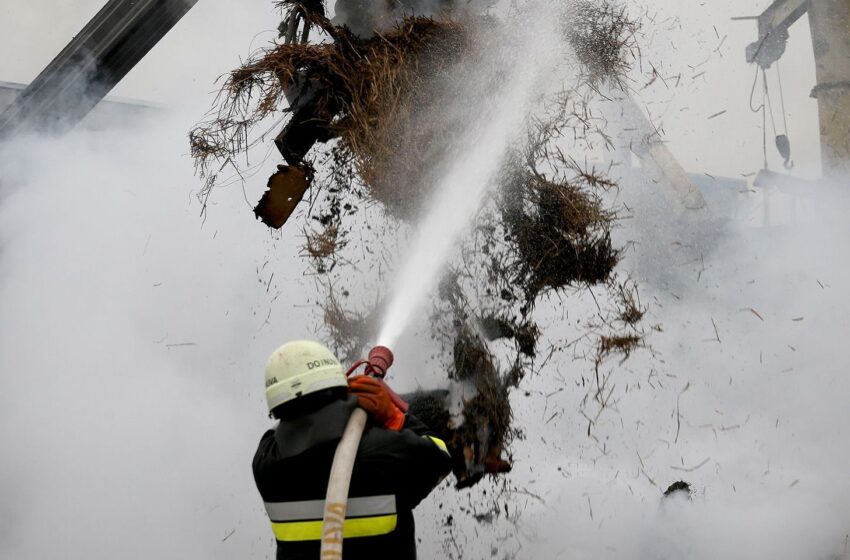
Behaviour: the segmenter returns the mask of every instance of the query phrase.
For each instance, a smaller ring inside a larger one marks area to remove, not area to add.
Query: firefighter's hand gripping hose
[[[393,402],[389,387],[381,380],[364,375],[355,377],[349,381],[350,392],[357,397],[359,407],[366,411],[376,424],[387,429],[398,431],[402,429],[405,419],[404,412]]]
[[[361,408],[355,409],[348,422],[334,456],[327,490],[323,520],[320,560],[342,560],[344,526],[350,481],[357,450],[368,417],[367,410],[372,414],[375,420],[390,429],[401,430],[407,406],[382,380],[393,361],[393,356],[390,350],[379,345],[371,350],[367,359],[355,363],[345,375],[349,376],[361,366],[365,366],[364,376],[354,378],[350,383],[352,393],[356,395]]]

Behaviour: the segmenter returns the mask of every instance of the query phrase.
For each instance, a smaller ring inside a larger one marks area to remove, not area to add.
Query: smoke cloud
[[[191,123],[162,114],[147,126],[75,133],[60,140],[21,141],[4,161],[4,169],[17,167],[21,183],[0,207],[1,271],[0,365],[4,388],[0,434],[5,449],[2,470],[2,556],[18,558],[208,555],[232,558],[234,542],[251,547],[264,527],[248,465],[264,423],[260,375],[265,355],[284,338],[309,336],[306,317],[291,307],[307,303],[296,296],[274,307],[271,301],[282,285],[298,286],[298,273],[271,261],[275,242],[242,211],[244,201],[230,200],[228,213],[212,210],[204,227],[190,193],[195,184],[181,132]],[[220,541],[232,528],[238,531],[225,544]]]

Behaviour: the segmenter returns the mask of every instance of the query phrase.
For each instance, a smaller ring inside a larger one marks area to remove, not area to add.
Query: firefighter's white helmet
[[[305,395],[329,388],[347,386],[347,381],[339,361],[329,349],[317,342],[305,340],[286,342],[270,356],[265,371],[265,391],[269,411],[284,403]]]

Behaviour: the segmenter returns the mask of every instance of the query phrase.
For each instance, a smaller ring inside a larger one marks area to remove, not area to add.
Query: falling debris
[[[614,2],[587,0],[578,0],[572,4],[565,14],[564,26],[568,30],[569,40],[577,57],[585,68],[587,78],[595,84],[610,80],[620,87],[624,86],[623,79],[635,62],[637,45],[637,34],[640,28],[639,23],[629,16],[625,6]]]
[[[337,139],[332,156],[334,171],[344,183],[356,176],[369,190],[369,194],[399,216],[409,216],[423,201],[417,188],[423,177],[452,146],[447,140],[459,132],[448,128],[434,130],[415,121],[423,106],[439,102],[432,94],[435,80],[464,54],[474,49],[471,25],[419,17],[406,18],[396,28],[363,40],[344,28],[335,27],[323,15],[313,14],[313,23],[333,39],[332,43],[302,44],[282,44],[263,51],[230,74],[222,91],[223,100],[214,119],[198,126],[190,135],[192,151],[202,173],[209,178],[209,165],[248,149],[247,136],[254,125],[289,104],[290,120],[275,142],[290,165],[300,165],[315,143]],[[432,145],[435,150],[420,150],[421,145]],[[443,142],[430,142],[435,137],[443,138]]]
[[[681,480],[671,484],[663,493],[665,497],[671,496],[681,492],[682,493],[690,497],[692,490],[690,483]]]
[[[310,174],[300,167],[278,165],[278,171],[270,177],[267,185],[268,189],[254,209],[254,214],[268,226],[277,229],[283,226],[302,199],[310,184]]]
[[[748,311],[762,321],[764,321],[764,319],[755,309],[751,308],[744,308],[740,310],[743,311]]]
[[[279,112],[287,116],[275,143],[286,163],[273,175],[255,213],[268,227],[279,228],[289,221],[304,196],[310,196],[303,254],[317,276],[325,335],[342,360],[353,361],[374,341],[383,319],[381,297],[371,305],[347,296],[352,262],[388,250],[353,242],[368,208],[380,205],[380,213],[369,210],[366,229],[387,245],[401,225],[410,223],[433,194],[432,173],[463,148],[466,120],[447,118],[442,114],[449,100],[470,94],[452,74],[490,49],[494,29],[507,24],[483,13],[445,14],[439,18],[405,17],[373,34],[359,34],[330,22],[321,11],[306,11],[306,26],[325,35],[321,42],[286,41],[260,50],[226,77],[215,112],[189,135],[193,153],[209,193],[223,168],[235,167],[238,155],[250,149],[252,128]],[[596,366],[615,353],[624,360],[646,344],[639,325],[645,314],[634,284],[617,283],[613,274],[622,254],[610,237],[619,215],[610,202],[618,187],[616,179],[587,163],[581,163],[564,147],[572,145],[578,150],[611,142],[592,102],[600,87],[625,89],[626,75],[639,57],[637,42],[640,25],[616,2],[579,1],[566,10],[561,25],[566,49],[562,59],[579,61],[576,83],[554,94],[525,122],[526,134],[511,146],[498,172],[494,189],[459,248],[464,262],[449,264],[438,288],[430,318],[432,336],[443,349],[439,357],[447,383],[465,388],[459,416],[447,421],[448,399],[435,394],[413,399],[440,428],[454,452],[457,486],[475,485],[484,475],[509,472],[512,463],[505,456],[518,432],[508,396],[555,351],[556,343],[541,347],[547,328],[532,317],[540,299],[597,285],[618,308],[604,324],[591,327],[598,339]],[[504,78],[497,69],[482,87],[487,92]],[[505,355],[493,353],[492,344],[513,348]],[[284,9],[304,9],[298,3],[282,2]]]

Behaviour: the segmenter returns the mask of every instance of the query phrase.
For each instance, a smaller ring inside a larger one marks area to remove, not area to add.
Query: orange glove
[[[358,405],[368,413],[378,425],[390,430],[400,431],[404,425],[405,417],[403,412],[393,402],[387,386],[383,381],[367,376],[357,376],[349,380],[349,388],[351,393],[357,397]]]

